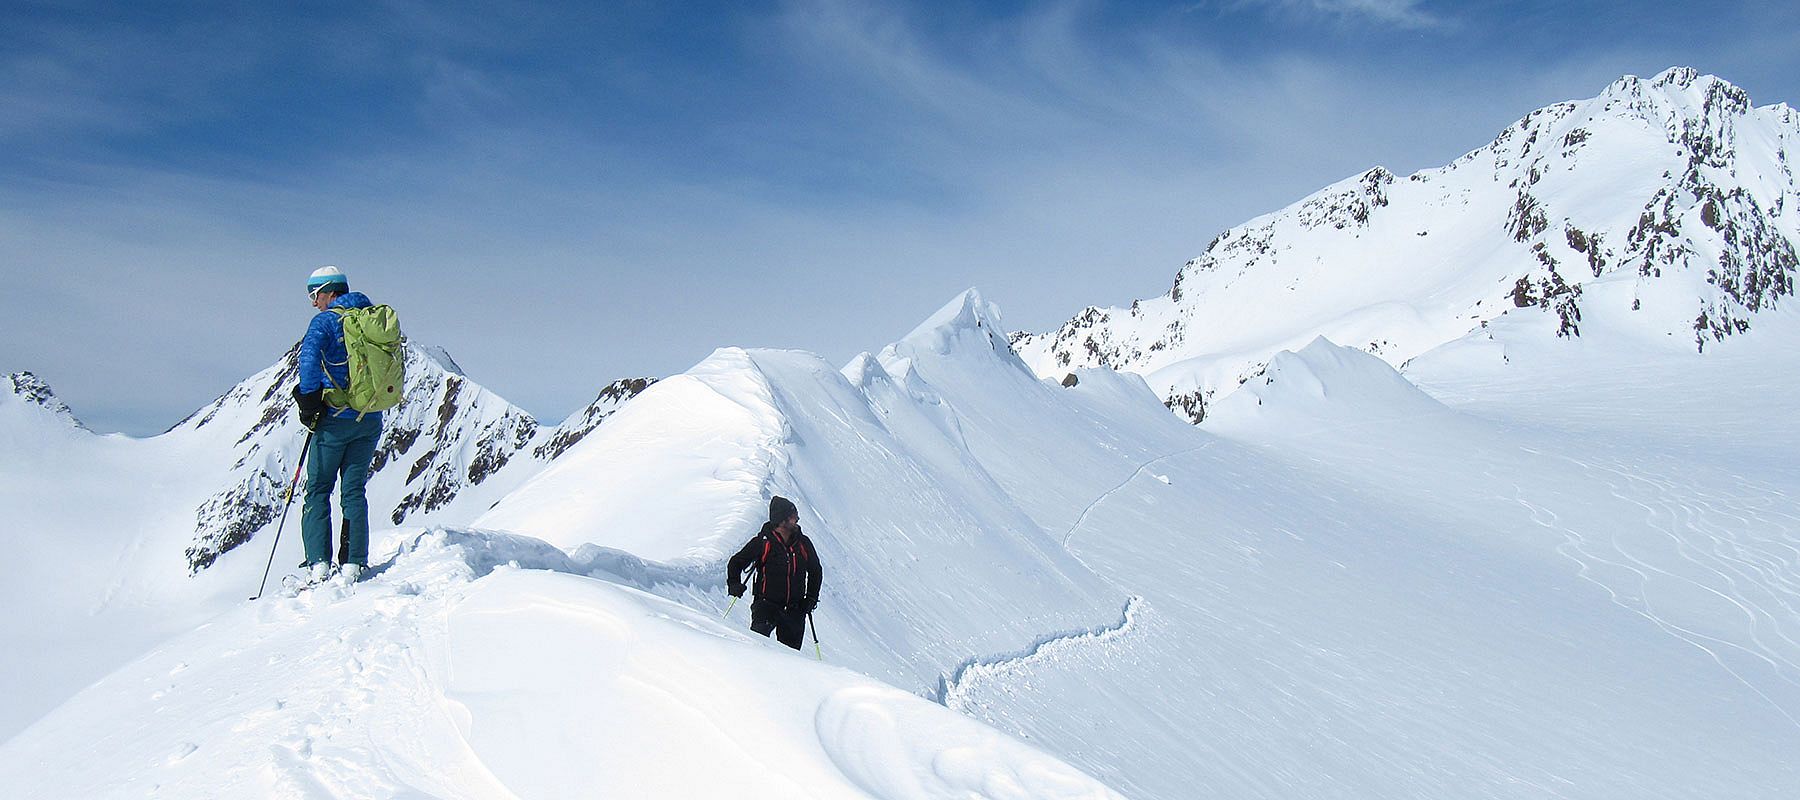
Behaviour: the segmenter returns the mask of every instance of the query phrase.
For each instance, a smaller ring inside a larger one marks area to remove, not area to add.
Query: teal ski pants
[[[365,487],[371,460],[381,432],[381,416],[372,414],[360,420],[327,416],[321,419],[314,434],[306,469],[306,491],[302,517],[302,535],[308,564],[332,561],[330,496],[333,486],[341,480],[339,504],[345,523],[348,562],[366,565],[368,560],[369,521]]]

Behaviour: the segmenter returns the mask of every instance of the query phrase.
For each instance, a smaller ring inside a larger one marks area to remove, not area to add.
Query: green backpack
[[[331,387],[324,392],[323,399],[332,406],[352,409],[362,414],[386,410],[398,404],[402,398],[404,387],[404,337],[400,329],[397,314],[389,305],[378,305],[368,308],[331,308],[341,317],[345,346],[348,356],[349,388]],[[326,376],[328,384],[330,379],[328,370]]]

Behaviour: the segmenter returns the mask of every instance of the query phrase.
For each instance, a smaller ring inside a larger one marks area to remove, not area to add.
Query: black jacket
[[[774,531],[775,523],[765,523],[761,531],[728,561],[727,586],[742,585],[741,577],[745,569],[754,568],[754,595],[756,600],[786,609],[809,610],[816,605],[822,581],[822,567],[815,548],[809,538],[797,531],[786,545]]]

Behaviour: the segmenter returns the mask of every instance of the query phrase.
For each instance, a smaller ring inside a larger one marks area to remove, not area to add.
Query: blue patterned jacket
[[[337,313],[328,310],[316,313],[301,341],[298,359],[300,392],[307,393],[337,387],[347,387],[349,382],[348,359],[344,339],[342,319]],[[362,292],[350,292],[335,299],[330,308],[369,308],[374,304]],[[351,409],[334,407],[328,410],[328,416],[354,419],[358,413]],[[364,416],[379,419],[379,411]]]

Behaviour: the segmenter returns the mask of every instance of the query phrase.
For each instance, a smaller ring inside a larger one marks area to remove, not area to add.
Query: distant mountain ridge
[[[73,428],[86,430],[84,426],[65,403],[58,398],[47,383],[31,372],[26,371],[7,374],[7,384],[9,388],[9,398],[18,400],[23,407],[39,409]]]
[[[539,794],[549,773],[574,795],[646,763],[656,779],[678,744],[684,789],[646,781],[634,797],[744,794],[746,758],[723,731],[752,729],[782,750],[773,793],[792,790],[797,753],[822,780],[854,779],[844,796],[918,797],[921,777],[963,792],[1054,797],[1021,781],[1044,771],[991,771],[991,752],[865,702],[882,696],[800,671],[815,658],[938,702],[1048,751],[1133,797],[1542,797],[1545,787],[1575,798],[1795,797],[1800,692],[1791,606],[1795,428],[1783,413],[1797,386],[1792,314],[1758,318],[1758,332],[1696,357],[1685,337],[1659,350],[1599,335],[1600,310],[1585,314],[1579,348],[1556,336],[1556,314],[1524,309],[1481,333],[1504,341],[1441,349],[1418,365],[1490,402],[1472,409],[1424,391],[1379,358],[1322,339],[1271,359],[1198,428],[1172,416],[1137,374],[1077,369],[1069,382],[1041,380],[1012,350],[997,310],[971,290],[897,342],[838,367],[809,352],[725,348],[609,412],[604,406],[538,426],[466,378],[421,363],[383,441],[384,464],[370,485],[377,532],[373,580],[245,600],[272,553],[285,571],[301,557],[293,529],[275,547],[266,521],[244,521],[253,546],[195,571],[195,511],[240,482],[278,497],[299,456],[286,357],[161,437],[92,436],[48,413],[48,387],[0,398],[0,493],[23,569],[4,585],[6,670],[20,687],[0,722],[19,733],[0,747],[0,781],[22,796],[294,794],[506,797]],[[720,581],[725,559],[760,528],[773,493],[795,500],[828,573],[807,653],[749,635]],[[1585,412],[1618,425],[1545,425],[1567,402],[1597,398]],[[1596,357],[1534,372],[1532,354],[1579,350]],[[726,707],[719,696],[760,698],[773,686],[830,689]],[[1649,392],[1694,398],[1661,415],[1634,402]],[[1519,368],[1477,358],[1508,347]],[[627,381],[601,403],[636,392]]]
[[[1800,194],[1793,170],[1800,146],[1800,113],[1784,104],[1756,108],[1743,88],[1680,66],[1648,80],[1625,76],[1591,100],[1555,104],[1527,115],[1488,144],[1445,166],[1401,178],[1379,166],[1219,235],[1179,271],[1169,293],[1121,308],[1087,308],[1053,332],[1012,334],[1012,344],[1040,376],[1059,378],[1075,368],[1104,366],[1142,374],[1169,406],[1198,423],[1213,399],[1231,391],[1281,350],[1296,350],[1319,334],[1380,356],[1394,365],[1478,330],[1504,314],[1541,313],[1546,335],[1577,338],[1598,317],[1634,335],[1684,341],[1698,350],[1750,329],[1755,318],[1794,293],[1800,234]]]
[[[407,344],[407,380],[403,402],[384,414],[383,435],[371,463],[369,484],[370,512],[381,523],[399,525],[410,518],[439,511],[512,466],[506,485],[515,485],[572,446],[655,379],[643,378],[618,381],[603,389],[595,400],[561,426],[543,426],[528,413],[466,377],[444,350]],[[171,432],[200,428],[223,412],[235,424],[252,423],[233,444],[236,459],[233,483],[196,510],[196,539],[187,552],[191,570],[198,571],[275,519],[287,481],[291,481],[301,433],[293,411],[292,390],[297,379],[296,347],[274,365],[231,390]]]
[[[657,380],[653,378],[620,379],[602,389],[594,401],[557,426],[542,425],[528,413],[464,375],[444,350],[408,343],[405,351],[407,379],[402,403],[385,413],[382,437],[372,461],[368,492],[373,523],[397,525],[444,510],[479,487],[509,488],[518,484],[584,438],[621,406]],[[185,555],[190,573],[197,573],[277,520],[306,436],[294,413],[292,393],[298,378],[296,345],[278,360],[156,437],[186,444],[186,468],[206,474],[223,469],[216,491],[194,511],[195,533]],[[42,380],[25,371],[9,375],[13,396],[44,409],[73,428],[82,428],[73,413]],[[499,493],[482,492],[488,503],[498,499]]]

